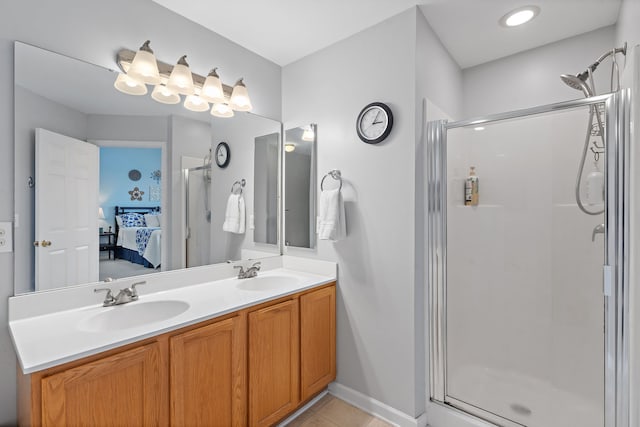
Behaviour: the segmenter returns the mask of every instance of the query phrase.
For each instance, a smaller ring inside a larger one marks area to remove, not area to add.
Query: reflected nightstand
[[[116,246],[115,237],[115,232],[104,232],[99,234],[99,248],[100,252],[104,251],[108,251],[108,258],[111,259],[111,254],[113,251],[113,258],[115,261],[115,250]]]

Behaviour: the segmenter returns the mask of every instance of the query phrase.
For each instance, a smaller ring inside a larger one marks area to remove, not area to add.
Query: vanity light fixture
[[[167,104],[178,104],[181,100],[180,95],[185,95],[184,107],[194,111],[209,111],[209,103],[214,104],[211,108],[211,115],[218,117],[233,117],[234,111],[252,111],[252,106],[244,80],[239,80],[233,88],[221,82],[216,68],[212,69],[206,77],[191,72],[186,61],[186,55],[181,57],[176,65],[172,65],[156,60],[147,40],[137,53],[124,48],[117,53],[117,62],[123,73],[119,74],[114,84],[119,91],[130,94],[142,95],[147,93],[146,84],[155,84],[151,97],[156,101]],[[134,62],[139,56],[141,61],[153,58],[153,61],[148,61],[144,72],[132,72]],[[159,78],[157,82],[151,83],[153,72],[146,69],[153,69],[149,62],[158,70]]]
[[[499,21],[502,26],[509,27],[513,27],[521,25],[526,23],[530,21],[538,15],[540,11],[540,7],[529,5],[531,6],[526,6],[515,9],[504,15]]]
[[[229,105],[225,103],[216,103],[212,106],[210,114],[213,116],[223,118],[227,118],[235,116],[233,111]]]
[[[155,101],[166,104],[176,104],[180,102],[180,95],[176,94],[169,90],[166,86],[162,84],[157,84],[154,88],[151,96]]]
[[[139,49],[132,60],[131,65],[127,73],[129,77],[141,83],[155,85],[160,83],[160,76],[156,59],[150,46],[150,42],[148,39]]]
[[[121,92],[126,94],[133,95],[145,95],[148,91],[146,85],[135,80],[128,75],[120,73],[114,83],[114,87]]]
[[[312,127],[310,126],[307,128],[305,128],[302,136],[302,140],[307,141],[313,141],[315,137],[315,135]]]
[[[197,94],[193,94],[186,97],[184,104],[184,107],[191,111],[198,112],[209,111],[209,105],[201,96]]]
[[[229,106],[236,111],[251,111],[252,107],[249,97],[247,89],[243,81],[243,78],[240,78],[235,85],[229,102]]]
[[[217,73],[217,67],[210,71],[204,82],[200,96],[203,99],[208,102],[215,103],[225,103],[224,91],[219,77]]]
[[[290,153],[296,150],[296,144],[294,143],[285,143],[284,147],[285,151],[285,152]]]
[[[183,55],[178,61],[171,72],[166,88],[175,93],[185,95],[193,95],[195,91],[192,74],[190,70],[189,65],[186,61],[186,55]]]

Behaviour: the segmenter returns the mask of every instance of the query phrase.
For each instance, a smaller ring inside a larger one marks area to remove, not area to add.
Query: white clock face
[[[358,125],[362,136],[369,140],[374,140],[380,137],[384,133],[388,126],[389,118],[386,112],[381,108],[376,106],[372,106],[363,113]]]

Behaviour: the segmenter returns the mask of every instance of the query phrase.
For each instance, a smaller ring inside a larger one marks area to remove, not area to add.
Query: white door
[[[98,281],[99,243],[98,226],[99,148],[86,142],[38,128],[36,132],[36,152],[35,233],[37,245],[35,249],[35,290],[48,289],[77,284]]]

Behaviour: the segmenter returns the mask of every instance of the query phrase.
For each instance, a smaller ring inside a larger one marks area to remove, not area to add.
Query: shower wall
[[[589,111],[584,109],[493,124],[480,131],[467,128],[449,130],[447,145],[448,170],[447,337],[447,394],[456,400],[528,426],[558,427],[572,425],[599,427],[603,426],[603,297],[602,293],[603,235],[599,234],[591,241],[593,227],[604,221],[603,215],[589,216],[578,211],[573,192]],[[480,205],[474,207],[464,206],[464,181],[471,166],[475,166],[480,180]],[[585,176],[593,169],[593,156],[588,155]]]

